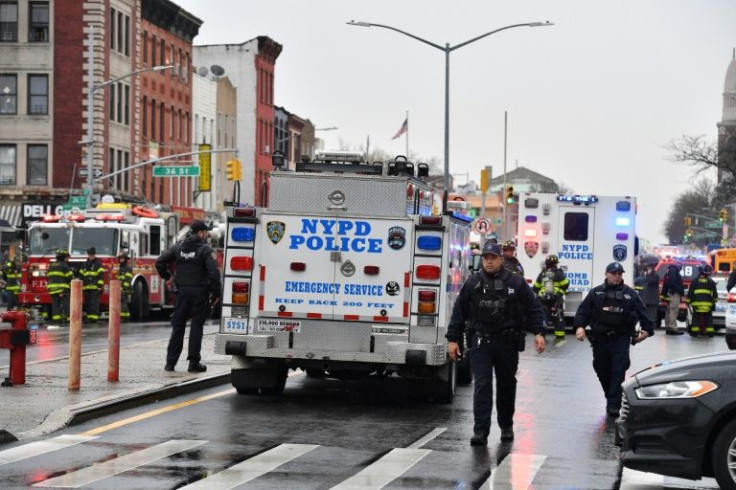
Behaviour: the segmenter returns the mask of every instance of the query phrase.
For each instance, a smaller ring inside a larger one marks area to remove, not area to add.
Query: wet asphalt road
[[[410,382],[396,378],[343,382],[331,379],[314,379],[300,373],[289,378],[284,395],[278,398],[241,396],[225,386],[91,421],[45,438],[63,446],[64,437],[81,434],[85,440],[74,445],[0,466],[2,488],[24,488],[35,482],[44,487],[81,486],[98,489],[178,488],[199,481],[199,488],[314,489],[343,488],[571,488],[600,489],[633,488],[715,488],[711,480],[680,487],[681,480],[654,478],[662,484],[638,485],[618,464],[618,450],[613,444],[613,423],[604,414],[605,402],[592,369],[590,347],[568,335],[565,342],[548,344],[548,351],[540,357],[529,348],[521,356],[514,443],[501,443],[495,420],[487,448],[472,448],[467,444],[472,428],[472,387],[460,387],[453,405],[435,404]],[[632,349],[632,373],[661,360],[726,349],[723,338],[669,337],[661,334]]]

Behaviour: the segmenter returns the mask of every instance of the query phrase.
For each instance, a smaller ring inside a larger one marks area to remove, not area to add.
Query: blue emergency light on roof
[[[595,196],[575,195],[557,195],[557,201],[564,202],[568,202],[576,204],[589,204],[598,202],[599,199]]]
[[[442,245],[442,241],[441,237],[435,236],[420,236],[417,241],[417,245],[418,249],[426,251],[436,251],[441,249]]]
[[[475,220],[470,216],[454,211],[453,211],[451,215],[455,218],[460,219],[469,223]]]
[[[254,241],[255,231],[253,228],[245,227],[237,227],[232,230],[231,235],[233,241],[240,242],[250,242]]]
[[[631,203],[628,201],[617,201],[616,204],[616,211],[627,212],[631,210]]]
[[[532,215],[527,215],[525,218],[525,222],[532,223],[538,222],[537,221],[537,217]]]
[[[627,217],[617,217],[615,221],[616,226],[625,227],[629,226],[630,224],[630,219]]]

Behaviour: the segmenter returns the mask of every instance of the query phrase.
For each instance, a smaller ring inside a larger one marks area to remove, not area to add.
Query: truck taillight
[[[233,216],[236,217],[254,217],[256,213],[256,212],[255,208],[251,207],[245,207],[241,208],[234,208],[233,211]]]
[[[249,294],[249,282],[233,282],[232,287],[232,304],[246,305],[248,304]]]
[[[290,265],[290,270],[297,272],[302,272],[306,270],[306,264],[302,262],[292,262]]]
[[[426,215],[422,215],[419,219],[419,224],[422,225],[432,225],[436,226],[441,224],[442,222],[442,217],[440,216]]]
[[[419,279],[432,280],[436,280],[440,278],[440,267],[435,265],[419,265],[416,270],[416,277]]]
[[[248,271],[252,270],[253,266],[253,259],[250,257],[232,257],[230,261],[230,266],[232,270],[239,271]]]
[[[378,275],[381,269],[377,266],[365,266],[364,269],[364,274],[367,275]]]
[[[428,290],[420,289],[418,292],[418,312],[421,314],[432,314],[436,312],[436,290]]]

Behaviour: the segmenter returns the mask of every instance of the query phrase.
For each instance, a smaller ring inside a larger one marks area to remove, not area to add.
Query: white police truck
[[[278,395],[283,392],[288,370],[300,368],[309,375],[351,379],[372,374],[391,375],[429,380],[434,398],[450,402],[456,386],[458,367],[447,359],[445,335],[455,297],[471,271],[470,218],[453,211],[433,213],[434,195],[427,181],[428,167],[398,158],[391,163],[362,163],[360,156],[341,153],[322,153],[314,161],[297,163],[296,171],[273,171],[270,175],[270,192],[268,208],[228,204],[225,246],[221,327],[216,339],[216,352],[232,355],[232,384],[240,394]],[[469,382],[469,373],[463,372],[460,377]]]
[[[622,263],[625,270],[624,281],[633,287],[634,277],[634,260],[637,253],[637,239],[635,233],[636,201],[632,196],[563,195],[544,193],[522,193],[519,199],[518,240],[517,257],[524,268],[527,282],[533,283],[549,255],[558,255],[559,265],[565,272],[570,283],[565,300],[565,320],[570,324],[580,303],[589,290],[604,281],[606,265],[614,261]]]

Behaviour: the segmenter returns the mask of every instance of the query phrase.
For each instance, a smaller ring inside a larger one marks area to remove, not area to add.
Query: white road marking
[[[355,475],[335,486],[330,490],[379,490],[400,476],[432,451],[425,449],[397,448],[391,451],[387,454]]]
[[[562,340],[560,341],[556,341],[554,344],[554,348],[558,348],[565,344],[566,342],[566,340]]]
[[[478,488],[489,490],[496,488],[507,490],[524,490],[528,489],[546,458],[544,455],[522,454],[514,454],[512,453],[505,458],[499,466],[492,470],[491,477]]]
[[[261,476],[294,459],[320,446],[318,445],[294,444],[283,444],[270,450],[255,456],[213,475],[186,486],[182,489],[229,489],[243,484]]]
[[[52,452],[84,442],[98,438],[96,437],[73,435],[63,435],[50,439],[31,443],[5,450],[0,452],[0,465],[11,463]]]
[[[194,440],[171,440],[158,445],[88,467],[34,484],[33,487],[54,487],[77,488],[118,474],[195,447],[205,444],[208,441]]]
[[[686,489],[713,490],[720,489],[714,478],[703,478],[699,480],[693,480],[670,477],[666,477],[662,475],[623,468],[620,487],[620,490],[640,490],[671,489]]]
[[[430,432],[407,447],[411,449],[416,449],[420,448],[447,430],[446,428],[436,428]]]

